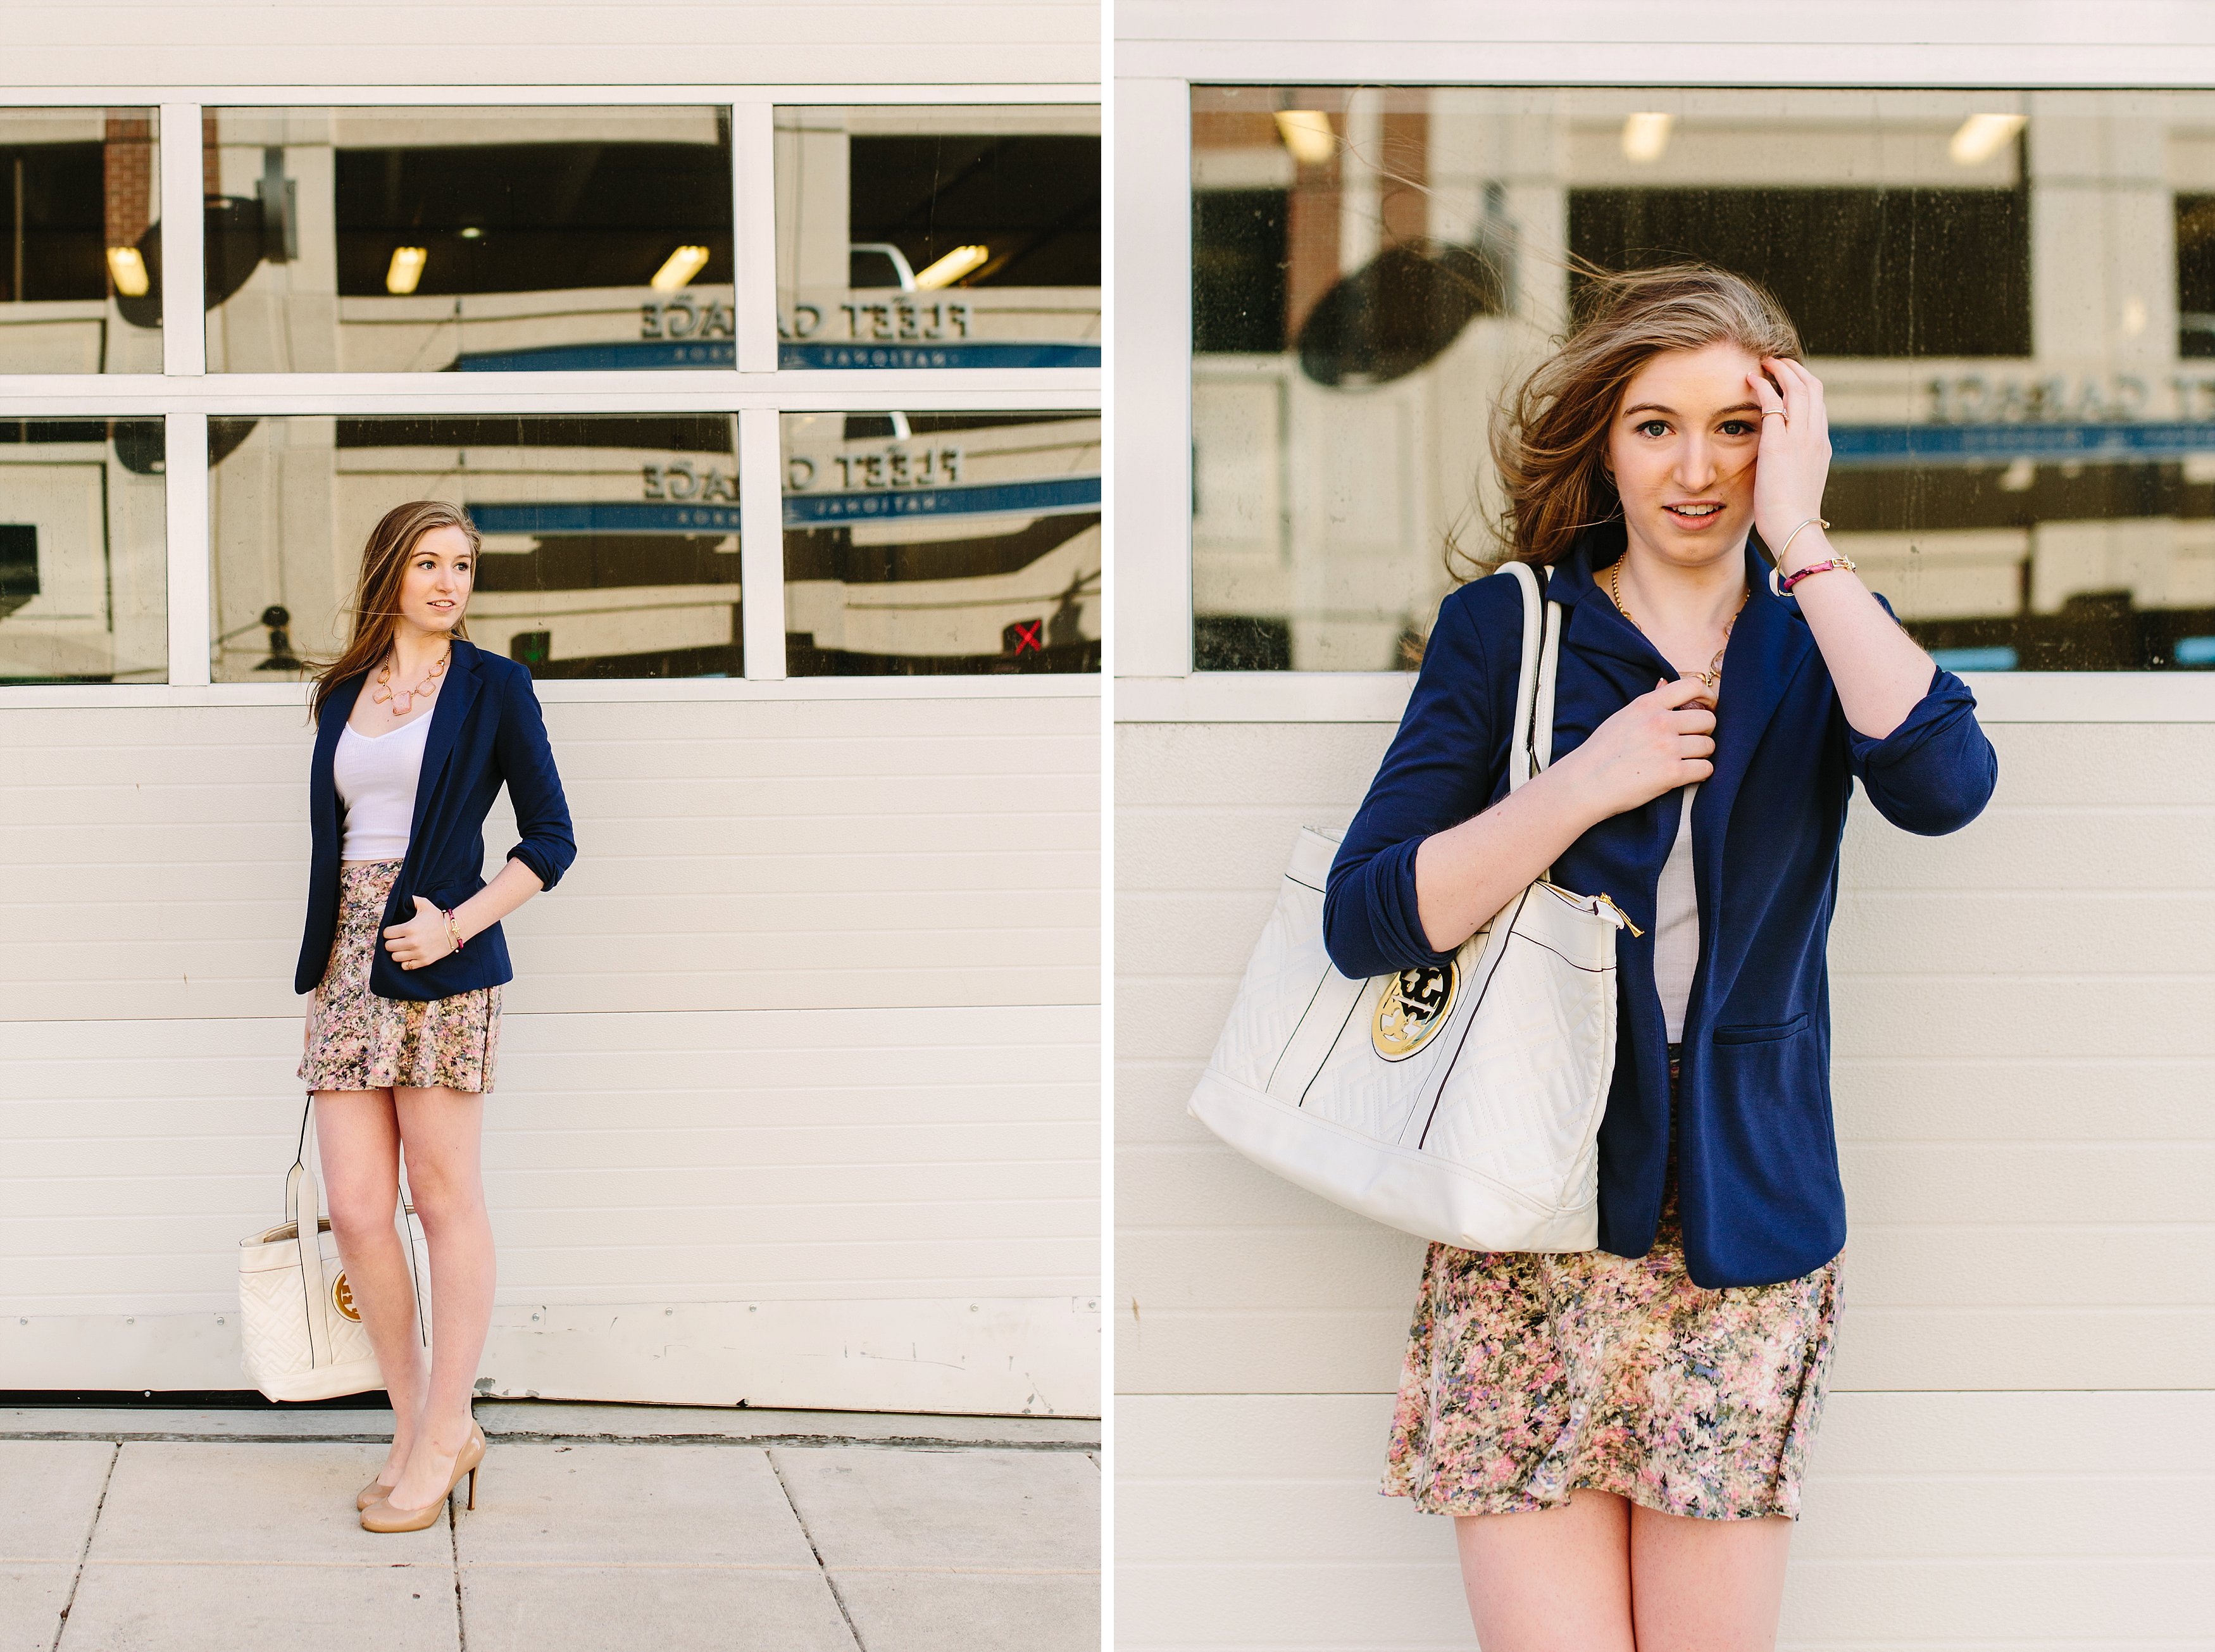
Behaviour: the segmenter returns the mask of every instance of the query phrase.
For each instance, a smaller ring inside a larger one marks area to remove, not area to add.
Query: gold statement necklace
[[[424,679],[411,688],[393,686],[390,681],[394,661],[389,660],[377,674],[372,697],[373,703],[391,704],[391,715],[405,718],[411,710],[414,699],[435,692],[436,685],[447,668],[451,655],[451,647],[439,660]]]
[[[1718,690],[1725,655],[1736,619],[1746,605],[1751,593],[1750,586],[1741,595],[1739,603],[1724,626],[1721,645],[1718,647],[1707,670],[1691,673],[1712,692]],[[1619,571],[1622,559],[1618,558],[1608,567],[1607,589],[1611,600],[1627,621],[1642,631],[1642,628],[1623,603],[1619,592]]]

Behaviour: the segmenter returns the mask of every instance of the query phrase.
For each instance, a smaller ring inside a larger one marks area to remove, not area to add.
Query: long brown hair
[[[472,560],[471,586],[474,590],[475,563],[481,552],[481,538],[473,523],[459,507],[442,501],[418,500],[390,509],[371,531],[365,543],[352,608],[353,625],[351,641],[339,656],[316,671],[310,709],[311,719],[319,715],[323,703],[340,684],[369,672],[391,648],[399,620],[399,596],[408,562],[420,540],[428,532],[450,526],[459,529],[468,539]],[[465,618],[458,618],[449,635],[466,639]]]
[[[1608,430],[1628,382],[1656,354],[1729,341],[1757,356],[1799,359],[1804,353],[1795,327],[1775,298],[1753,280],[1711,265],[1689,262],[1639,270],[1590,272],[1575,298],[1572,326],[1555,349],[1495,406],[1489,439],[1500,490],[1500,507],[1492,526],[1496,548],[1487,569],[1512,557],[1539,566],[1554,562],[1568,553],[1580,532],[1619,515],[1621,501],[1604,468]]]

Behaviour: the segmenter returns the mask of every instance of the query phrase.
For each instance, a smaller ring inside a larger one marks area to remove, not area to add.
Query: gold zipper
[[[1579,895],[1555,884],[1549,877],[1541,877],[1537,881],[1539,885],[1572,906],[1585,909],[1588,900],[1591,904],[1588,909],[1597,915],[1598,907],[1604,906],[1613,914],[1619,925],[1629,930],[1634,937],[1642,938],[1645,934],[1606,894],[1602,893],[1588,898]]]
[[[1622,926],[1628,929],[1635,937],[1642,938],[1645,932],[1638,927],[1604,892],[1592,897],[1596,903],[1605,906],[1614,914]]]

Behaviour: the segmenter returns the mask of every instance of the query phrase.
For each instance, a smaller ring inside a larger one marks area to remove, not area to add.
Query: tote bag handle
[[[334,1362],[326,1312],[325,1284],[319,1234],[321,1206],[320,1186],[309,1149],[313,1110],[312,1094],[304,1107],[296,1158],[288,1173],[286,1185],[286,1219],[294,1225],[313,1364],[319,1368]]]
[[[1510,759],[1510,791],[1513,791],[1550,765],[1562,623],[1558,605],[1544,599],[1538,575],[1528,563],[1514,558],[1503,565],[1523,589],[1523,642]],[[1549,587],[1553,569],[1544,569],[1544,580]]]

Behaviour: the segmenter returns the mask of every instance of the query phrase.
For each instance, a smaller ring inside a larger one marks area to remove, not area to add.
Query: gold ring
[[[1782,418],[1786,418],[1789,424],[1789,418],[1783,409],[1769,409],[1763,412],[1761,417],[1776,416]]]

